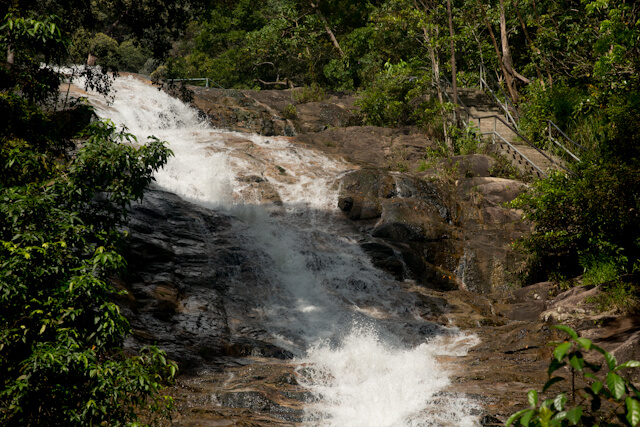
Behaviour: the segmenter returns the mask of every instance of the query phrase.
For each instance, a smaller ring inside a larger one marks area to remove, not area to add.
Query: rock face
[[[256,133],[267,136],[282,135],[290,136],[296,133],[293,123],[284,118],[280,112],[267,105],[245,95],[242,91],[192,87],[195,93],[194,104],[215,127],[235,131]]]
[[[339,97],[318,103],[297,104],[290,91],[225,91],[196,89],[196,104],[217,127],[266,135],[294,135],[290,142],[312,147],[328,155],[346,158],[359,166],[340,178],[339,208],[363,236],[358,243],[374,264],[399,279],[399,285],[417,299],[421,318],[440,324],[459,327],[476,335],[481,341],[467,356],[441,359],[451,373],[452,384],[447,393],[465,393],[484,405],[480,425],[503,425],[509,415],[524,407],[528,389],[542,390],[552,349],[546,343],[564,338],[549,326],[554,323],[568,323],[621,360],[640,359],[640,318],[598,311],[584,299],[598,295],[600,288],[577,287],[561,293],[556,284],[545,282],[519,289],[516,278],[521,261],[510,244],[530,229],[520,219],[520,213],[504,205],[527,188],[523,182],[492,176],[496,163],[492,157],[482,155],[456,156],[427,167],[423,164],[425,149],[435,147],[429,137],[414,130],[354,126],[353,100]],[[142,204],[133,206],[128,227],[131,237],[127,257],[130,274],[113,281],[130,294],[119,301],[133,328],[135,336],[126,344],[132,348],[155,343],[181,364],[182,374],[171,393],[177,401],[176,425],[295,425],[301,421],[306,392],[297,383],[290,352],[269,343],[267,335],[247,311],[242,295],[229,288],[233,280],[252,286],[260,279],[250,260],[256,257],[237,244],[233,218],[192,205],[172,195],[151,188]],[[262,193],[262,202],[282,206],[277,191],[263,176],[238,176],[252,191]],[[298,114],[294,120],[284,118],[283,110],[293,104]],[[245,144],[247,157],[256,149],[250,141],[238,138],[237,144]]]
[[[402,278],[410,278],[430,287],[443,290],[464,289],[482,293],[489,293],[504,290],[509,282],[516,282],[511,272],[517,268],[518,257],[508,246],[528,228],[520,223],[518,213],[502,206],[517,196],[525,186],[521,182],[478,175],[485,173],[491,158],[475,155],[461,160],[475,170],[473,178],[465,178],[466,172],[455,181],[454,191],[448,190],[439,179],[425,179],[410,174],[386,171],[376,168],[365,168],[346,175],[341,181],[341,195],[338,203],[349,219],[353,220],[361,230],[377,240],[375,245],[367,243],[365,248],[378,266]],[[406,267],[400,275],[399,264]]]
[[[231,218],[184,201],[172,194],[153,189],[145,192],[144,202],[133,206],[129,215],[128,230],[131,236],[126,256],[129,274],[119,280],[119,286],[129,291],[129,296],[122,304],[133,328],[135,340],[129,343],[133,348],[145,344],[157,344],[176,360],[185,373],[206,363],[219,362],[221,358],[254,355],[287,359],[292,357],[291,353],[262,340],[259,332],[248,328],[246,322],[237,321],[246,316],[246,307],[229,295],[230,277],[246,282],[249,286],[257,281],[250,263],[251,254],[246,253],[236,245]]]
[[[269,90],[259,91],[206,88],[192,86],[195,95],[193,103],[215,127],[235,131],[256,133],[267,136],[290,136],[300,133],[314,133],[330,128],[349,126],[359,122],[353,96],[334,95],[323,101],[302,103],[296,100],[295,90]]]
[[[424,161],[426,150],[436,148],[436,144],[426,135],[413,128],[393,129],[370,126],[348,126],[358,120],[353,96],[332,96],[321,102],[299,103],[293,90],[241,91],[194,88],[196,105],[215,126],[233,130],[256,132],[265,135],[289,135],[300,133],[291,141],[318,149],[328,155],[342,157],[365,168],[343,177],[339,206],[358,227],[374,239],[362,244],[376,264],[399,278],[410,278],[439,289],[466,289],[474,292],[487,293],[504,290],[516,281],[515,275],[520,261],[509,245],[529,229],[519,221],[519,212],[503,207],[525,188],[524,183],[491,176],[496,162],[491,156],[481,155],[454,156],[419,176],[405,171],[416,171]],[[283,119],[286,108],[295,108],[296,117],[291,120]]]

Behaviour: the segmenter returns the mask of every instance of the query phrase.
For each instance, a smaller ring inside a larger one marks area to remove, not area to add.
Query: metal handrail
[[[217,86],[222,89],[224,89],[224,87],[223,87],[211,79],[209,78],[183,78],[179,79],[167,79],[172,82],[177,81],[205,81],[205,87],[210,87],[209,82],[211,82]]]
[[[552,131],[551,126],[552,126],[567,140],[584,151],[588,151],[589,150],[576,142],[571,138],[563,131],[552,121],[551,120],[547,120],[549,127],[549,137],[552,138]]]
[[[480,87],[481,90],[488,89],[491,95],[498,104],[504,111],[506,117],[508,117],[515,127],[517,127],[519,118],[516,108],[510,98],[504,91],[502,87],[487,70],[484,64],[481,64],[479,73]],[[500,91],[505,100],[504,102],[500,100],[491,86],[483,76],[489,78],[492,82],[494,87],[497,87]],[[515,118],[511,115],[512,110],[516,116]]]
[[[498,84],[492,74],[488,72],[484,64],[480,64],[480,86],[484,91],[483,82],[486,89],[488,89],[494,99],[502,108],[505,112],[505,114],[513,123],[517,129],[517,121],[510,114],[508,106],[511,106],[517,117],[517,111],[510,100],[509,96],[504,91],[501,85]],[[577,161],[581,160],[552,135],[552,126],[567,140],[584,151],[588,150],[574,141],[551,120],[547,120],[548,124],[548,138],[555,144]],[[503,104],[483,77],[483,76],[487,76],[500,90],[506,102]]]
[[[548,175],[543,171],[531,160],[519,150],[512,144],[496,131],[495,130],[492,132],[484,133],[481,135],[493,135],[499,137],[502,141],[508,145],[516,152],[525,160],[529,163],[540,173],[546,177],[548,177]]]
[[[512,126],[499,115],[479,116],[473,115],[463,101],[462,101],[458,95],[457,104],[460,105],[467,116],[475,120],[479,120],[479,126],[480,124],[480,120],[490,118],[494,119],[494,130],[492,133],[498,136],[516,151],[528,162],[536,169],[542,172],[538,166],[525,156],[520,153],[512,144],[507,142],[496,130],[496,119],[503,123],[506,127],[516,134],[519,138],[546,158],[552,163],[563,169],[569,173],[573,174],[574,173],[554,160],[540,149],[533,144],[514,127]],[[451,99],[446,92],[446,86],[451,84],[444,75],[444,79],[440,79],[440,83],[444,88],[443,92],[449,101],[451,103]],[[469,119],[466,120],[465,126],[469,127]]]

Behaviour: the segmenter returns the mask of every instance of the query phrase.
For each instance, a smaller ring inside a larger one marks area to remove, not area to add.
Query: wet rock
[[[378,266],[398,277],[402,263],[404,276],[436,289],[454,289],[460,287],[474,292],[487,293],[507,291],[510,284],[518,281],[513,272],[517,271],[520,260],[508,246],[525,231],[526,227],[515,225],[520,217],[516,212],[498,204],[511,199],[523,189],[519,182],[491,178],[473,178],[458,188],[459,195],[452,195],[435,182],[407,174],[391,173],[376,168],[364,168],[344,176],[341,181],[341,190],[338,206],[371,237],[383,240],[396,251],[392,258],[385,252],[371,254]],[[469,191],[474,191],[482,197],[470,197]]]
[[[281,348],[266,342],[245,337],[232,337],[226,347],[226,355],[233,357],[244,357],[248,356],[255,357],[264,357],[275,358],[285,360],[292,359],[294,355],[290,352]]]
[[[465,181],[465,186],[470,189],[477,192],[489,203],[493,205],[501,205],[512,201],[526,189],[527,185],[519,181],[509,179],[490,177],[479,177],[477,178],[471,178]]]
[[[370,256],[374,265],[379,268],[390,273],[395,277],[400,280],[404,278],[405,270],[405,265],[401,257],[391,246],[380,243],[372,242],[367,242],[360,245],[363,250]]]
[[[182,370],[188,371],[226,356],[259,356],[281,358],[292,358],[290,353],[261,339],[260,335],[243,335],[241,322],[230,323],[229,316],[237,317],[237,310],[246,311],[247,307],[239,307],[230,295],[229,288],[236,277],[248,284],[258,281],[250,266],[251,256],[233,244],[238,237],[233,230],[234,219],[184,201],[172,194],[155,189],[145,191],[144,202],[131,206],[127,227],[130,237],[125,255],[128,262],[128,274],[113,280],[119,288],[128,291],[128,295],[118,300],[131,324],[134,334],[126,344],[134,349],[146,344],[154,344],[166,351],[171,358],[179,362]]]
[[[240,391],[238,392],[228,392],[220,394],[216,396],[217,400],[221,406],[232,408],[245,408],[266,413],[277,418],[287,421],[297,422],[301,422],[304,414],[303,410],[280,405],[268,398],[264,395],[256,391]]]
[[[481,418],[480,423],[481,426],[492,427],[496,427],[500,426],[500,427],[504,425],[504,422],[492,415],[486,415]]]
[[[234,366],[235,359],[229,359],[224,370],[208,371],[200,371],[196,375],[179,377],[176,385],[168,391],[175,400],[176,410],[173,415],[172,424],[179,427],[196,426],[248,425],[255,426],[261,425],[288,426],[298,425],[304,415],[303,402],[307,402],[310,396],[298,383],[292,366],[272,363],[263,363],[264,359],[249,360],[246,366]]]
[[[241,91],[246,95],[274,109],[282,115],[287,108],[295,108],[296,117],[292,120],[298,132],[303,134],[322,131],[328,128],[345,127],[359,124],[360,120],[358,109],[355,105],[356,96],[344,93],[328,94],[324,100],[300,103],[302,88],[279,90]]]

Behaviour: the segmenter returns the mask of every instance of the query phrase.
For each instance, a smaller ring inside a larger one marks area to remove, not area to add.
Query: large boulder
[[[294,124],[286,119],[279,111],[248,96],[240,91],[234,90],[191,87],[195,94],[193,102],[214,127],[235,131],[256,133],[267,136],[284,135],[289,136],[296,134]]]
[[[342,128],[329,128],[320,132],[298,135],[295,140],[309,145],[330,155],[340,156],[358,165],[382,168],[389,170],[416,171],[423,161],[427,150],[436,148],[436,142],[415,128],[405,128],[395,129],[372,126],[351,126]]]
[[[368,167],[355,171],[341,178],[341,190],[338,205],[352,221],[376,243],[364,248],[377,266],[399,277],[413,280],[435,289],[463,289],[484,294],[508,291],[517,281],[516,273],[521,263],[520,256],[511,249],[511,243],[527,230],[528,226],[520,221],[520,214],[504,205],[519,194],[526,187],[521,182],[506,179],[487,177],[459,178],[449,191],[438,179]],[[483,156],[472,156],[470,161],[487,166]]]

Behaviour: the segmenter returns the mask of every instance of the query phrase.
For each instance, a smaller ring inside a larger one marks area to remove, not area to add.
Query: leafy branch
[[[570,338],[556,345],[548,370],[548,380],[543,387],[543,394],[554,385],[567,380],[555,373],[560,369],[566,367],[571,370],[571,405],[566,392],[562,392],[555,397],[540,401],[537,390],[530,390],[527,396],[530,407],[513,414],[507,421],[506,426],[544,427],[578,425],[607,426],[617,426],[621,425],[634,427],[640,424],[640,392],[633,383],[621,375],[622,370],[640,367],[640,361],[630,360],[619,365],[614,355],[596,345],[589,339],[580,337],[573,329],[565,325],[552,326],[566,333]],[[593,363],[585,359],[584,352],[594,351],[603,355],[608,373],[597,375],[603,365]],[[576,377],[580,378],[586,385],[576,391]]]

